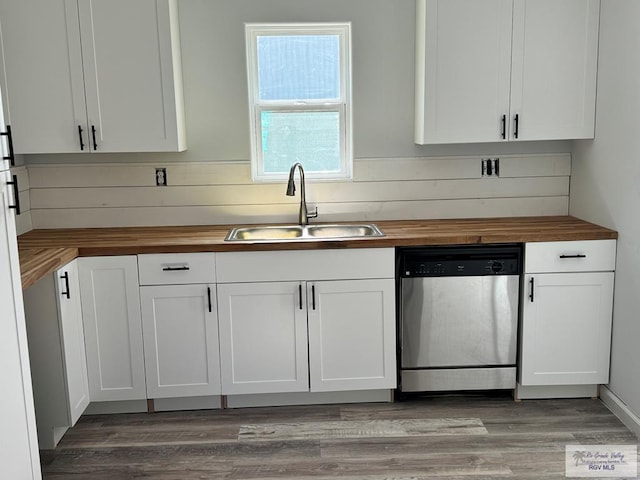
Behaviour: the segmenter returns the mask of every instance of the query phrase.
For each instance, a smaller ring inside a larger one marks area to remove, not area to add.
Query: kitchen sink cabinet
[[[396,389],[395,330],[395,283],[393,279],[369,279],[365,280],[343,280],[312,282],[307,285],[307,299],[311,298],[311,302],[307,301],[310,381],[310,391],[315,392],[368,389]]]
[[[211,253],[138,255],[141,303],[147,397],[151,399],[221,395],[217,310],[215,282],[215,254]]]
[[[608,383],[611,333],[615,256],[615,240],[529,243],[525,244],[525,260],[524,293],[522,298],[520,385],[527,386],[579,385],[602,384]]]
[[[568,0],[560,2],[553,0],[417,0],[416,76],[416,108],[415,141],[419,144],[462,143],[593,138],[594,130],[599,16],[599,0]]]
[[[56,0],[48,1],[34,0],[4,1],[0,3],[0,60],[3,73],[0,77],[6,123],[12,126],[13,142],[16,153],[130,152],[155,151],[180,151],[185,149],[182,87],[176,0]]]
[[[359,249],[347,251],[337,250],[223,253],[217,255],[222,385],[223,394],[299,392],[318,392],[385,389],[396,388],[395,351],[394,249]]]
[[[50,449],[55,447],[67,429],[73,426],[87,407],[90,401],[79,285],[77,261],[76,259],[24,291],[25,313],[30,356],[39,443],[40,449]]]
[[[81,300],[90,393],[91,401],[130,400],[146,399],[145,369],[143,351],[143,341],[137,261],[137,256],[114,256],[110,257],[84,257],[79,259],[80,296]]]
[[[302,284],[298,282],[260,282],[256,283],[218,284],[220,347],[222,386],[223,394],[269,393],[309,391],[306,303],[302,299]]]

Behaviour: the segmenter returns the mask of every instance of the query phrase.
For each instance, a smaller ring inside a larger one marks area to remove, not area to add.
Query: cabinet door
[[[64,373],[66,384],[68,414],[69,418],[69,426],[73,427],[90,402],[85,346],[84,331],[83,326],[77,261],[74,261],[56,272],[56,285],[59,313],[60,335],[63,358]]]
[[[395,283],[393,279],[380,280],[328,281],[311,283],[308,287],[309,309],[308,321],[309,327],[309,360],[311,391],[328,391],[396,388],[395,309]]]
[[[178,111],[182,109],[181,84],[176,95],[176,82],[181,82],[178,40],[177,7],[175,1],[158,0],[79,0],[79,10],[89,130],[95,129],[95,144],[91,135],[91,150],[111,152],[162,151],[184,150],[183,139],[178,132]]]
[[[218,291],[222,394],[274,393],[308,391],[307,311],[302,282],[269,282],[256,283],[218,284]]]
[[[0,449],[0,462],[3,478],[18,479],[41,479],[34,406],[24,313],[14,215],[8,208],[9,191],[6,183],[9,179],[9,172],[0,172],[0,362],[2,366],[0,370],[0,383],[4,393],[0,398],[0,418],[2,445]]]
[[[137,260],[135,256],[115,256],[113,257],[88,257],[79,259],[79,273],[81,288],[81,300],[85,333],[87,362],[91,401],[146,399],[146,395],[142,331],[138,279]]]
[[[570,273],[526,275],[523,303],[520,379],[522,385],[551,385],[602,384],[608,382],[611,333],[613,288],[614,272]]]
[[[142,287],[140,291],[143,323],[145,362],[148,398],[157,398],[212,395],[220,395],[220,374],[218,344],[217,308],[215,294],[215,286],[205,285],[167,285]]]
[[[514,0],[513,51],[512,56],[511,121],[512,125],[517,114],[519,118],[517,136],[512,132],[511,139],[524,140],[593,138],[594,130],[600,0]]]
[[[475,142],[496,142],[502,140],[502,117],[508,115],[509,107],[512,13],[512,0],[418,0],[416,53],[416,144]],[[507,128],[510,122],[504,121]]]
[[[74,260],[26,289],[23,293],[34,396],[39,445],[41,449],[54,449],[67,429],[75,424],[90,402],[82,316],[80,300],[77,260]]]
[[[1,57],[3,73],[0,77],[6,123],[12,126],[14,148],[16,153],[60,153],[77,152],[80,148],[78,125],[86,126],[86,114],[83,85],[77,5],[76,0],[21,0],[0,2]]]

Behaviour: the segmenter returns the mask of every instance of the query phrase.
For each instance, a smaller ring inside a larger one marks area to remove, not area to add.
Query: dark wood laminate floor
[[[347,480],[506,479],[565,479],[565,444],[637,444],[638,440],[600,401],[587,399],[524,401],[518,404],[506,397],[473,397],[433,397],[389,404],[361,404],[243,409],[91,416],[83,417],[73,429],[69,430],[56,450],[41,452],[44,479],[147,479],[170,480],[203,479],[336,479]]]

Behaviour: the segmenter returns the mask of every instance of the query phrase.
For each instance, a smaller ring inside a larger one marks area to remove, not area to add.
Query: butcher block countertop
[[[509,243],[580,240],[617,239],[617,232],[570,216],[539,217],[511,217],[505,218],[380,221],[374,222],[384,232],[384,237],[341,240],[249,242],[223,242],[228,230],[236,225],[94,228],[35,230],[26,233],[18,237],[23,289],[31,286],[41,278],[79,256],[127,255],[131,254],[162,253],[285,250],[379,247],[434,245]]]

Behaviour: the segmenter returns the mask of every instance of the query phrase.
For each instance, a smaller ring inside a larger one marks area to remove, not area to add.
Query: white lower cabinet
[[[394,257],[394,249],[355,249],[348,251],[337,250],[223,253],[217,257],[221,366],[223,394],[249,394],[295,392],[320,392],[386,389],[396,388]]]
[[[615,240],[597,240],[595,241],[570,242],[528,243],[525,247],[525,266],[521,336],[520,384],[524,386],[588,385],[608,383],[612,317],[615,257]]]
[[[311,301],[308,312],[310,387],[312,392],[369,389],[387,389],[396,388],[395,329],[395,306],[394,295],[395,283],[393,279],[374,279],[368,280],[323,281],[310,283],[307,288]]]
[[[534,280],[533,284],[528,287],[533,289],[535,299],[525,298],[522,337],[522,348],[523,358],[521,375],[523,385],[550,385],[603,384],[608,382],[614,272],[596,272],[592,273],[567,273],[528,275],[528,281]]]
[[[306,302],[302,300],[303,285],[299,282],[266,282],[258,283],[218,284],[220,345],[222,388],[224,394],[296,392],[308,391],[307,317]]]
[[[79,259],[80,292],[82,307],[88,372],[91,401],[138,400],[147,398],[145,380],[142,327],[139,292],[137,256],[114,256],[112,257],[85,257]]]
[[[220,378],[218,344],[217,308],[215,294],[215,285],[163,285],[159,286],[141,286],[140,291],[144,340],[144,350],[147,398],[188,397],[220,394]]]
[[[24,291],[25,312],[30,356],[39,443],[40,449],[50,449],[55,447],[67,429],[75,424],[88,405],[90,400],[80,297],[77,259],[68,264]]]
[[[221,395],[217,308],[215,282],[215,253],[199,253],[167,254],[147,254],[138,256],[144,349],[147,399]]]

